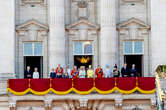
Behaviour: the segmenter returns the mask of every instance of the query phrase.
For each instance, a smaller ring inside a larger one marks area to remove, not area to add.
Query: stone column
[[[51,68],[55,68],[57,65],[58,64],[65,64],[65,31],[64,14],[64,0],[49,0],[49,7],[48,5],[49,9],[49,72]]]
[[[100,62],[102,67],[105,67],[106,64],[109,64],[112,68],[114,64],[117,63],[117,51],[118,51],[117,47],[117,43],[116,28],[116,16],[115,12],[116,13],[115,9],[116,5],[116,0],[101,0],[101,6],[100,4],[101,8],[100,11],[101,15],[99,16],[101,16],[100,20],[101,28],[100,45],[100,54],[101,52],[100,58]]]

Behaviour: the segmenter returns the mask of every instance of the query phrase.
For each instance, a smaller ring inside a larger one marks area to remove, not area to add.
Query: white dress
[[[71,70],[69,69],[67,69],[67,72],[70,79],[71,77]]]
[[[86,73],[85,70],[80,70],[79,73],[79,78],[85,78]]]
[[[33,78],[34,78],[38,79],[39,77],[39,72],[33,72]]]
[[[106,68],[105,71],[105,77],[107,77],[105,78],[112,77],[111,72],[112,71],[108,68]]]

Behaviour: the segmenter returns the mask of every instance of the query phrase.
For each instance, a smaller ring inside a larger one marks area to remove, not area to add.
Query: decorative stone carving
[[[134,18],[133,18],[129,19],[129,20],[119,24],[118,26],[117,24],[117,29],[120,33],[122,35],[126,35],[131,39],[136,39],[138,37],[143,36],[147,34],[148,34],[148,32],[150,28],[150,26],[146,24],[142,21],[138,19]]]
[[[16,27],[16,31],[18,32],[19,36],[28,36],[31,41],[34,41],[38,39],[38,37],[43,36],[47,36],[48,30],[48,26],[37,21],[38,20],[31,19],[33,20],[30,20],[24,23],[19,25]]]
[[[88,100],[89,99],[79,99],[80,104],[80,108],[81,107],[87,108]]]
[[[88,2],[84,0],[81,0],[77,2],[78,10],[78,18],[81,19],[87,19],[89,15],[88,14]]]
[[[92,23],[87,20],[81,19],[83,20],[80,20],[74,23],[67,26],[66,29],[66,30],[70,31],[71,30],[78,30],[82,29],[93,30],[98,30],[100,28],[99,25]]]
[[[130,35],[129,34],[130,39],[136,39],[136,38],[138,35],[137,25],[133,25],[129,26],[129,33]]]
[[[83,0],[81,0],[77,2],[77,4],[79,8],[87,8],[88,4],[87,1]]]
[[[31,4],[29,5],[39,4],[44,5],[45,4],[46,6],[46,0],[21,0],[22,4],[22,5]]]
[[[122,101],[124,100],[120,99],[115,99],[115,106],[121,107],[122,105]]]

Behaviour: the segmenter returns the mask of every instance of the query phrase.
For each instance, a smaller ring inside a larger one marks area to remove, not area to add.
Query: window
[[[92,55],[93,54],[92,43],[93,42],[87,41],[83,42],[79,42],[75,41],[74,44],[74,46],[73,51],[74,55]]]
[[[143,53],[143,46],[142,48],[143,44],[142,46],[142,41],[135,41],[134,44],[134,53]]]
[[[29,42],[25,42],[24,45],[24,56],[43,56],[43,47],[42,42],[33,42],[35,43]]]
[[[24,43],[24,56],[32,56],[33,54],[32,49],[33,51],[32,47],[32,43]]]
[[[39,43],[34,43],[34,55],[37,56],[42,56],[42,47],[43,49],[42,45],[43,46],[41,42]]]
[[[84,47],[84,54],[92,54],[92,44],[85,44]]]
[[[132,42],[131,41],[127,41],[126,43],[125,41],[125,47],[124,45],[125,51],[125,53],[132,53]]]
[[[74,42],[74,54],[82,54],[82,42]]]
[[[143,54],[143,41],[125,41],[124,44],[124,54]]]

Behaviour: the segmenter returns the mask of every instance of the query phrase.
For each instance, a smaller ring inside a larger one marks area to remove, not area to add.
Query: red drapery
[[[142,89],[143,90],[151,90],[155,88],[155,79],[151,77],[145,77],[147,78],[141,77],[143,78],[138,78],[138,87]]]
[[[134,89],[136,86],[136,78],[129,78],[123,77],[125,78],[117,78],[116,80],[116,84],[119,89],[122,90],[128,91]]]
[[[9,79],[8,82],[8,88],[9,88],[14,91],[17,92],[21,92],[26,91],[29,87],[29,80],[27,79]]]
[[[50,87],[50,79],[31,79],[30,82],[30,88],[35,91],[39,92],[43,92],[48,90]]]
[[[155,85],[155,78],[151,77],[145,77],[147,78],[141,77],[143,78],[138,78],[138,91],[142,93],[147,94],[154,93],[155,91],[156,86]]]
[[[129,94],[135,92],[136,90],[142,93],[150,94],[155,92],[155,78],[153,77],[142,77],[136,78],[132,77],[134,78],[96,78],[98,79],[87,78],[65,79],[66,78],[56,79],[9,79],[8,82],[8,91],[16,95],[23,95],[29,92],[31,92],[34,94],[39,95],[43,95],[48,93],[51,91],[55,93],[56,94],[62,95],[70,93],[72,91],[73,91],[79,94],[88,94],[92,92],[92,91],[96,91],[100,94],[109,94],[115,91],[115,90],[121,92],[119,93]]]
[[[73,87],[78,91],[88,91],[93,88],[93,83],[94,85],[93,80],[92,78],[76,78],[74,79],[73,80]]]
[[[97,78],[99,79],[95,79],[95,87],[100,90],[104,91],[111,90],[115,87],[115,78]]]
[[[72,88],[72,79],[65,78],[63,79],[64,78],[60,79],[56,78],[57,79],[51,79],[51,88],[52,88],[56,91],[67,91]]]

